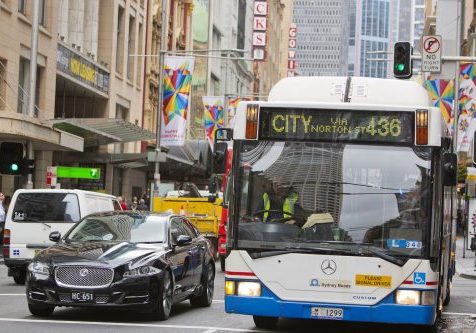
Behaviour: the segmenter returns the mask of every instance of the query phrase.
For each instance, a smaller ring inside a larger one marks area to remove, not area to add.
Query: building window
[[[141,49],[143,48],[143,25],[140,21],[138,31],[138,53],[141,54],[145,54],[145,50]],[[137,58],[138,62],[137,69],[137,75],[136,79],[137,81],[136,83],[139,88],[142,86],[142,71],[143,73],[142,64],[142,57],[140,56],[138,57]]]
[[[30,76],[30,61],[27,59],[21,57],[19,67],[19,84],[18,97],[17,112],[23,114],[28,115],[29,86]],[[37,65],[36,89],[35,94],[35,109],[34,113],[36,118],[38,116],[40,84],[41,70]]]
[[[23,14],[27,13],[26,12],[26,0],[18,0],[18,11],[22,13]]]
[[[3,59],[0,59],[0,110],[4,110],[6,106],[6,69],[7,61]]]
[[[119,6],[118,7],[117,27],[116,38],[117,42],[116,59],[116,72],[120,74],[124,73],[123,72],[124,47],[125,28],[124,27],[125,23],[124,12],[125,11],[123,7]]]
[[[133,80],[134,70],[134,61],[136,57],[132,55],[136,54],[135,50],[135,46],[136,38],[135,31],[136,33],[135,24],[135,17],[131,15],[129,18],[129,26],[128,43],[127,64],[127,76],[128,80],[132,81]]]
[[[39,2],[39,25],[45,27],[46,27],[46,9],[45,4],[46,0],[38,0]]]
[[[246,18],[246,0],[239,0],[238,18],[237,37],[237,49],[244,49],[245,41]]]

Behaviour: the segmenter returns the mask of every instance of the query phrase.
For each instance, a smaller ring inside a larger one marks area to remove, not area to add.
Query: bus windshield
[[[236,229],[239,248],[253,251],[321,248],[325,246],[327,250],[351,251],[355,254],[405,259],[425,256],[429,245],[431,202],[431,148],[326,143],[255,141],[236,142],[240,165],[233,193],[239,201],[233,214],[238,225]]]

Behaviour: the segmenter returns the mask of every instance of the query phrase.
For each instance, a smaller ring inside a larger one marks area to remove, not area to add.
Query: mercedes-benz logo
[[[82,277],[86,277],[89,273],[89,270],[85,268],[84,268],[79,271],[79,275]]]
[[[329,259],[325,259],[321,264],[321,269],[324,274],[329,275],[330,275],[334,274],[337,268],[335,261]]]

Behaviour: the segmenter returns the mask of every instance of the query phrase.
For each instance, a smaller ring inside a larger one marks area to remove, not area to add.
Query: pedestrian
[[[0,245],[3,245],[3,234],[5,222],[6,212],[4,205],[5,198],[4,194],[0,192]]]
[[[139,201],[139,204],[138,204],[136,209],[142,211],[147,211],[148,209],[147,205],[145,204],[145,200],[141,198]]]
[[[126,198],[122,196],[119,196],[118,199],[120,203],[122,210],[128,210],[128,208],[126,202]]]
[[[138,206],[138,200],[136,196],[134,196],[132,202],[131,208],[132,210],[136,210]]]

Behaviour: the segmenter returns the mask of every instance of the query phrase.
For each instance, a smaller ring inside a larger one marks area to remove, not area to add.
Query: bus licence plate
[[[342,308],[336,308],[316,307],[312,307],[311,310],[311,317],[319,318],[324,319],[343,319],[344,311]]]

